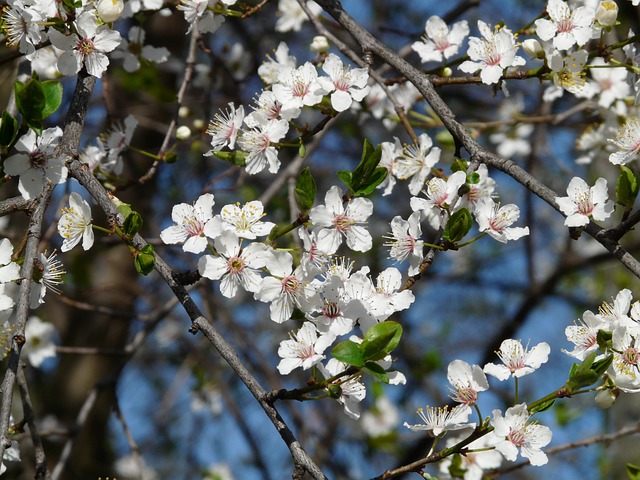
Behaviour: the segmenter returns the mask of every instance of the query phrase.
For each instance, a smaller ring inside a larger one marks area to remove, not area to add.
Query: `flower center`
[[[78,41],[76,45],[76,49],[82,54],[80,55],[87,56],[93,53],[95,49],[94,43],[91,39],[87,38],[83,38]]]
[[[557,27],[557,32],[560,33],[567,33],[571,32],[574,28],[574,24],[570,18],[563,18],[558,22]]]
[[[333,302],[328,302],[323,306],[322,311],[323,315],[331,319],[337,318],[337,317],[341,316],[341,311],[337,303]]]
[[[228,259],[227,264],[227,269],[230,273],[234,275],[241,274],[243,270],[245,265],[244,261],[241,257],[235,256]]]
[[[296,294],[300,287],[301,283],[299,279],[296,276],[292,275],[286,277],[282,279],[282,291],[288,295],[292,295]]]
[[[45,153],[39,150],[36,150],[30,154],[29,158],[30,164],[32,169],[44,168],[47,162]]]
[[[352,224],[352,222],[347,215],[343,214],[339,214],[334,217],[333,222],[333,226],[340,232],[345,232],[349,230]]]
[[[522,430],[511,430],[508,435],[508,439],[511,443],[517,447],[521,447],[526,444],[526,439],[525,432]]]
[[[593,212],[594,207],[591,196],[590,192],[585,192],[578,195],[577,200],[577,210],[580,214],[588,216]]]

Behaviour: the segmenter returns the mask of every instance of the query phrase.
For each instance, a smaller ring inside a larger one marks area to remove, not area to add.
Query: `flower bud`
[[[123,0],[99,0],[96,7],[98,15],[104,22],[108,23],[112,22],[116,20],[120,17],[122,13],[124,8],[124,4]]]
[[[198,130],[203,130],[205,127],[206,126],[204,120],[200,119],[194,119],[192,123],[194,128]]]
[[[189,127],[185,126],[181,126],[177,128],[176,133],[176,138],[179,140],[184,140],[188,139],[191,135],[191,131]]]
[[[181,106],[178,111],[178,116],[181,118],[187,118],[190,114],[191,113],[189,107],[185,106]]]
[[[451,77],[453,73],[452,69],[450,67],[446,67],[442,69],[442,77]]]
[[[334,384],[330,384],[328,387],[328,392],[330,397],[336,399],[340,398],[342,394],[342,390],[340,386],[341,385]]]
[[[329,48],[329,44],[327,38],[323,36],[315,36],[310,46],[310,50],[315,52],[322,53],[326,52]]]
[[[602,390],[596,395],[595,399],[595,403],[597,407],[603,409],[607,409],[611,407],[615,402],[620,392],[616,388],[615,390],[605,389],[607,390]]]
[[[595,14],[595,18],[599,25],[603,27],[609,27],[615,25],[617,19],[618,11],[618,6],[615,1],[607,0],[600,2],[596,10]]]
[[[532,39],[527,39],[522,42],[522,46],[524,51],[529,55],[534,58],[544,59],[544,52],[543,48],[540,43],[537,39],[531,38]]]

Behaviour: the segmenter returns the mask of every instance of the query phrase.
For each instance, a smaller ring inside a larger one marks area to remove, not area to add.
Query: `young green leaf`
[[[143,224],[142,218],[138,212],[131,211],[124,221],[123,226],[123,232],[126,237],[131,238],[139,231]]]
[[[2,114],[2,119],[0,125],[0,146],[5,147],[9,147],[13,142],[15,138],[18,131],[18,123],[16,119],[11,116],[6,110]]]
[[[378,364],[372,361],[365,362],[364,368],[365,372],[371,375],[376,379],[384,383],[389,383],[389,377],[386,371]]]
[[[333,357],[342,362],[357,367],[363,367],[365,362],[360,347],[360,345],[350,340],[346,340],[338,344],[332,349],[331,354]]]
[[[294,193],[297,205],[301,212],[306,212],[312,208],[315,201],[315,197],[317,192],[316,182],[311,173],[309,167],[307,167],[301,171],[299,175],[295,186]]]
[[[141,250],[136,253],[135,258],[135,266],[138,273],[146,276],[152,271],[155,265],[155,253],[152,245],[147,244]]]
[[[379,360],[383,358],[396,348],[400,340],[402,333],[402,326],[396,322],[391,321],[387,321],[378,324],[368,329],[361,345],[360,345],[363,358],[366,360]]]
[[[473,220],[471,214],[468,209],[462,208],[452,214],[447,222],[445,229],[443,232],[442,237],[449,242],[456,242],[464,238],[473,226]]]
[[[55,80],[48,80],[41,83],[41,85],[45,99],[45,104],[42,110],[42,119],[46,118],[56,111],[62,103],[63,87],[61,83]]]

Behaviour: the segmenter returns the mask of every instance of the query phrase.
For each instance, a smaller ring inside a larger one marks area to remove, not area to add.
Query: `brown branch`
[[[7,433],[16,377],[19,366],[20,354],[25,341],[25,329],[27,320],[29,316],[29,301],[32,275],[41,235],[45,213],[55,186],[49,182],[45,182],[42,193],[37,199],[37,204],[30,218],[25,249],[25,257],[21,272],[21,278],[16,311],[16,319],[7,369],[1,386],[2,398],[0,409],[0,459],[10,442]],[[78,75],[76,86],[63,126],[63,134],[55,154],[71,158],[76,158],[83,128],[89,101],[95,84],[96,78],[90,75],[83,69]]]

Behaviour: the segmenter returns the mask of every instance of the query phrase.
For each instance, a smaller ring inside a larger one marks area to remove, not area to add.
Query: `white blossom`
[[[482,201],[477,204],[475,215],[479,228],[480,232],[486,232],[494,239],[504,243],[510,240],[516,240],[529,234],[529,227],[510,227],[516,221],[517,221],[520,215],[520,209],[514,204],[510,204],[502,206],[495,203],[490,197],[485,197]]]
[[[278,350],[278,354],[282,359],[278,365],[278,370],[282,375],[286,375],[296,368],[301,367],[304,371],[315,365],[325,358],[323,352],[332,344],[336,337],[330,333],[325,333],[318,336],[317,328],[310,322],[305,322],[298,332],[290,334],[291,339],[282,341]]]
[[[351,69],[345,66],[340,58],[334,54],[330,53],[324,61],[322,68],[330,77],[319,77],[318,82],[323,88],[325,93],[331,93],[330,99],[333,109],[339,112],[345,111],[351,106],[353,101],[361,102],[370,90],[367,84],[369,76],[366,68],[359,68]]]
[[[205,226],[213,217],[212,209],[215,202],[214,195],[209,193],[201,195],[193,205],[183,203],[176,205],[172,208],[172,219],[175,224],[163,230],[160,234],[161,240],[166,244],[174,244],[183,243],[183,251],[193,253],[200,253],[205,250],[208,244],[205,231]]]
[[[567,188],[568,197],[557,197],[556,202],[561,211],[567,216],[564,223],[570,227],[577,227],[587,225],[590,217],[598,221],[603,221],[610,217],[614,210],[614,205],[612,201],[608,200],[607,181],[603,178],[599,178],[593,187],[589,187],[587,183],[580,177],[574,177],[570,182]]]
[[[594,17],[594,12],[585,6],[578,7],[572,10],[567,2],[560,0],[549,0],[547,6],[547,13],[551,19],[538,19],[535,23],[537,35],[544,41],[553,40],[553,46],[559,50],[566,50],[577,44],[578,48],[588,42],[592,35],[592,24]]]
[[[25,334],[26,342],[23,348],[22,352],[28,359],[30,364],[36,368],[40,367],[47,358],[55,358],[56,354],[55,345],[53,341],[55,333],[55,328],[50,322],[44,322],[37,317],[31,316],[26,323]]]
[[[76,192],[71,192],[69,199],[69,206],[62,209],[62,215],[58,223],[58,232],[64,238],[61,250],[63,252],[69,251],[77,245],[82,239],[82,246],[85,251],[91,248],[94,242],[94,236],[92,223],[91,210],[89,204]]]
[[[501,344],[500,348],[496,353],[502,362],[502,366],[491,363],[484,366],[484,372],[497,378],[501,381],[506,380],[512,376],[518,378],[529,374],[539,368],[542,364],[547,362],[550,349],[549,345],[545,342],[541,342],[530,350],[523,346],[520,340],[506,339]]]
[[[92,11],[84,11],[74,23],[77,34],[66,35],[54,29],[49,29],[49,38],[55,47],[64,51],[58,61],[58,68],[63,75],[75,75],[84,66],[90,75],[100,78],[109,65],[109,60],[106,53],[113,51],[121,42],[121,37],[118,31],[109,29],[106,25],[98,25],[98,19]]]
[[[20,176],[18,188],[23,197],[28,200],[35,197],[41,193],[45,182],[60,184],[66,182],[68,172],[62,157],[54,155],[55,150],[62,135],[62,129],[58,127],[45,129],[40,137],[31,129],[16,142],[15,149],[19,152],[4,160],[4,172],[9,175]]]
[[[625,165],[636,158],[640,150],[640,121],[637,119],[629,119],[618,131],[615,138],[608,141],[618,147],[619,151],[612,153],[609,157],[609,161],[615,165]]]
[[[478,27],[483,38],[474,37],[470,37],[469,42],[468,54],[470,59],[463,62],[459,67],[463,72],[470,73],[474,73],[479,70],[481,79],[484,84],[493,84],[498,82],[502,75],[505,69],[514,66],[520,66],[525,64],[525,60],[516,54],[518,48],[515,42],[514,36],[510,30],[506,28],[501,28],[495,32],[492,32],[489,26],[481,20],[478,20]]]
[[[502,454],[509,461],[515,461],[519,450],[521,455],[529,460],[531,465],[538,466],[546,464],[548,460],[546,454],[540,450],[551,441],[552,433],[549,428],[534,422],[529,422],[529,415],[526,404],[522,403],[507,409],[503,418],[501,410],[493,410],[493,415],[491,422],[494,428],[492,434],[500,440],[495,446],[496,450]]]
[[[470,407],[466,405],[458,405],[449,410],[449,406],[441,407],[432,407],[418,408],[417,413],[424,423],[418,424],[410,424],[406,422],[403,425],[413,431],[426,431],[431,437],[437,437],[448,431],[453,431],[475,426],[475,423],[468,422],[468,418],[472,411]]]
[[[431,61],[441,62],[443,59],[448,59],[457,54],[462,43],[469,33],[468,21],[464,20],[454,23],[450,30],[446,23],[439,17],[434,15],[427,20],[425,26],[425,34],[420,41],[416,41],[411,45],[412,49],[418,53],[422,62],[425,63]]]
[[[342,242],[342,236],[346,237],[347,246],[353,250],[363,252],[370,250],[372,246],[372,238],[365,225],[366,221],[373,211],[373,205],[370,199],[359,197],[350,200],[344,204],[340,187],[334,186],[325,194],[325,204],[314,207],[310,212],[309,217],[314,226],[319,228],[317,242],[320,249],[330,254],[335,253]]]

